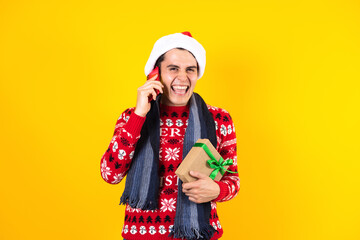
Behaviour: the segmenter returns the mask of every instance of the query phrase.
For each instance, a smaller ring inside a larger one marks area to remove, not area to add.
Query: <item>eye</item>
[[[176,68],[170,68],[170,71],[174,71],[178,69]]]

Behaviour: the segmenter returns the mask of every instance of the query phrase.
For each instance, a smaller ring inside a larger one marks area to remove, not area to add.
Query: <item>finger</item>
[[[182,187],[188,191],[196,187],[196,183],[194,182],[190,182],[192,183],[183,183]]]
[[[142,87],[143,89],[154,88],[158,89],[162,91],[162,90],[164,87],[164,86],[161,82],[155,81],[151,81],[153,82],[148,82],[143,85]]]
[[[157,85],[153,85],[145,86],[145,85],[140,88],[139,89],[140,94],[144,95],[149,96],[149,94],[153,91],[155,91],[155,89],[161,89],[162,91],[161,87],[155,86]]]
[[[208,178],[208,176],[202,173],[195,171],[190,171],[190,175],[199,179],[203,179]]]
[[[147,81],[139,88],[143,88],[145,89],[151,87],[157,86],[162,87],[164,87],[162,83],[159,81]]]
[[[158,74],[157,74],[152,77],[153,78],[148,79],[148,81],[154,81],[158,76]]]
[[[197,189],[187,189],[182,191],[187,195],[187,194],[194,195],[198,194],[198,193]]]
[[[196,197],[194,196],[199,196],[200,192],[199,194],[199,191],[192,189],[190,190],[185,193],[186,195]]]
[[[158,81],[154,79],[154,77],[150,79],[145,82],[144,84],[151,84],[156,83],[157,84],[162,82],[160,81]]]
[[[189,197],[191,197],[195,199],[196,199],[197,195],[188,193],[184,194]]]
[[[151,95],[154,90],[153,88],[146,88],[148,89],[143,89],[139,91],[139,94],[143,97],[147,97]]]
[[[197,199],[193,197],[189,197],[189,200],[196,203],[200,203],[201,202]]]
[[[162,86],[163,86],[163,83],[161,81],[157,81],[153,80],[155,81],[150,81],[150,83],[156,84]]]
[[[156,85],[152,87],[157,90],[162,93],[163,93],[163,87],[161,86]]]
[[[152,89],[151,94],[150,92],[149,96],[152,95],[153,100],[156,100],[156,97],[157,95],[154,89]]]

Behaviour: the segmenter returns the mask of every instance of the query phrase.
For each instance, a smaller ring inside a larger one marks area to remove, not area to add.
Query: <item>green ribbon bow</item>
[[[214,180],[214,179],[220,170],[220,172],[223,176],[225,172],[226,171],[232,173],[238,173],[226,169],[224,166],[229,166],[233,164],[233,160],[231,159],[229,159],[225,161],[224,160],[221,156],[219,160],[217,160],[214,156],[206,145],[207,144],[201,143],[196,143],[195,142],[194,147],[202,147],[206,153],[207,153],[210,158],[210,160],[207,160],[207,164],[208,163],[210,167],[214,169],[210,175],[209,177]]]

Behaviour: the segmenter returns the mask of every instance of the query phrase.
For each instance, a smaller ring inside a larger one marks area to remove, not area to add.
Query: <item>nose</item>
[[[180,72],[179,70],[178,76],[177,76],[179,80],[186,80],[187,79],[187,75],[186,70],[181,70]]]

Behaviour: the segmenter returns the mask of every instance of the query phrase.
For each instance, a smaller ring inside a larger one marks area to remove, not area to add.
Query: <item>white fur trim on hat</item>
[[[183,48],[187,50],[192,53],[195,57],[199,66],[199,79],[203,76],[205,68],[206,60],[206,53],[203,47],[198,41],[191,37],[180,33],[174,33],[176,34],[171,34],[158,39],[155,43],[149,58],[145,66],[145,75],[148,75],[152,71],[157,60],[161,55],[174,48],[179,48],[177,47]]]

